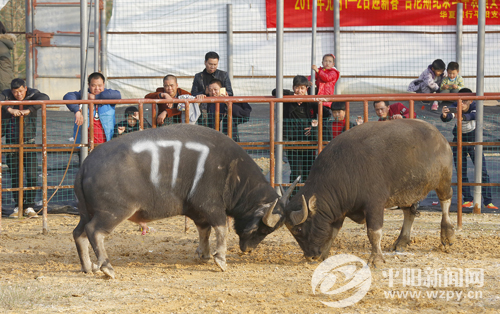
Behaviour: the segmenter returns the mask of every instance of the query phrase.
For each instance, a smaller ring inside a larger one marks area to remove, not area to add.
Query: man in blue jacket
[[[113,137],[115,122],[115,104],[99,104],[95,106],[94,115],[94,143],[103,143],[112,139]],[[121,99],[120,91],[104,88],[105,77],[101,73],[95,72],[88,76],[88,100],[115,99]],[[81,129],[78,129],[78,134],[76,134],[77,126],[81,126],[83,123],[83,116],[81,110],[81,105],[77,104],[68,104],[67,106],[69,110],[75,114],[75,120],[74,135],[77,139],[76,143],[81,143]],[[82,98],[81,91],[68,92],[63,98],[65,100],[81,100]]]
[[[471,100],[462,100],[462,127],[462,142],[475,142],[476,114],[476,103]],[[462,146],[462,163],[461,167],[462,175],[462,183],[469,183],[467,172],[467,154],[471,159],[473,164],[475,164],[475,146]],[[450,122],[456,118],[457,102],[448,107],[443,105],[441,119],[444,122]],[[499,209],[492,202],[491,186],[482,186],[482,192],[484,207],[491,209]],[[462,186],[463,201],[463,208],[473,208],[473,197],[470,190],[470,186]],[[489,183],[489,177],[487,173],[486,162],[484,154],[482,154],[482,183]],[[457,171],[459,171],[459,167],[457,164],[457,146],[452,146],[454,161]],[[454,136],[453,142],[457,142],[457,127],[456,124],[452,132]],[[458,93],[473,93],[469,88],[463,88]]]

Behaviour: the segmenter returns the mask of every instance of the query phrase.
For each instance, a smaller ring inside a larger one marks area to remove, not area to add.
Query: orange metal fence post
[[[413,100],[409,100],[409,108],[410,112],[409,115],[410,119],[414,119],[415,118],[414,107],[414,102]]]
[[[190,123],[190,116],[189,118],[190,112],[190,103],[187,101],[184,102],[185,108],[185,123],[188,124]]]
[[[215,130],[220,131],[220,115],[219,117],[220,109],[220,103],[217,102],[215,105]]]
[[[232,133],[232,102],[228,102],[227,105],[227,115],[226,113],[227,121],[227,127],[228,137],[233,138]]]
[[[318,137],[317,141],[318,145],[318,155],[320,154],[323,148],[323,106],[322,102],[318,102]]]
[[[152,128],[156,128],[157,127],[157,123],[156,108],[156,103],[151,103],[152,107]]]
[[[457,226],[460,231],[462,227],[462,109],[461,111],[462,105],[462,101],[460,98],[457,103],[457,160],[456,164],[457,182]]]
[[[90,112],[89,117],[90,117],[89,122],[89,133],[88,131],[89,137],[89,148],[91,152],[94,148],[94,104],[90,102],[89,107]]]
[[[275,188],[275,156],[275,145],[274,141],[275,135],[274,107],[275,103],[274,102],[270,102],[270,119],[269,123],[270,135],[269,133],[270,144],[269,149],[270,147],[270,183],[273,188]]]
[[[139,130],[144,130],[144,126],[143,119],[144,116],[143,111],[143,103],[139,103],[138,108],[139,106]],[[127,117],[124,118],[128,119]]]
[[[363,120],[364,122],[368,122],[368,102],[369,101],[365,100],[363,102],[363,111],[364,109]]]
[[[18,166],[18,189],[19,187],[18,194],[18,217],[22,219],[24,212],[24,206],[23,208],[24,203],[23,198],[24,200],[24,179],[23,181],[24,175],[24,145],[23,147],[24,141],[24,117],[22,114],[19,118],[19,142],[18,140],[19,148],[18,152],[19,156],[18,161],[19,161]],[[23,109],[23,105],[18,106],[22,112]]]
[[[346,102],[346,109],[345,122],[345,126],[346,130],[349,130],[350,126],[349,128],[350,122],[350,102]]]
[[[46,104],[42,104],[42,167],[43,171],[42,176],[43,211],[42,218],[42,234],[46,235],[48,234],[47,199],[47,174],[48,170],[47,161],[47,123],[46,116],[47,118]]]

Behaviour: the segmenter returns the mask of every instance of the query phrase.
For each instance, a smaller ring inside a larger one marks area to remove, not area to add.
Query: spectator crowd
[[[248,121],[252,108],[249,104],[236,102],[232,104],[232,119],[228,119],[229,111],[225,103],[220,103],[217,111],[215,103],[206,103],[205,97],[233,97],[234,93],[228,73],[219,69],[219,55],[212,51],[205,55],[205,68],[194,76],[191,92],[179,87],[176,76],[169,74],[163,78],[163,86],[144,96],[148,99],[172,100],[172,103],[159,103],[154,123],[159,126],[176,123],[202,124],[228,134],[229,129],[228,122],[232,121],[232,137],[236,142],[241,141],[237,126]],[[318,118],[320,112],[326,120],[323,124],[323,137],[326,142],[333,140],[342,133],[365,122],[360,116],[353,122],[346,123],[346,102],[337,102],[284,102],[283,107],[283,136],[285,141],[296,142],[309,142],[317,140]],[[115,104],[111,101],[110,104],[97,104],[88,119],[93,119],[93,141],[97,144],[101,144],[128,133],[140,130],[140,117],[138,108],[134,106],[126,107],[124,121],[116,122]],[[437,59],[424,70],[420,76],[409,84],[408,91],[419,93],[455,93],[472,92],[465,87],[463,79],[459,74],[459,64],[451,61],[446,68],[443,60]],[[2,106],[2,136],[7,144],[20,144],[20,127],[22,124],[23,144],[34,143],[36,135],[36,121],[39,105],[30,105],[14,106]],[[312,66],[315,76],[316,87],[311,86],[310,78],[300,75],[294,76],[292,90],[284,89],[283,96],[328,95],[333,95],[340,73],[335,67],[335,55],[327,54],[322,57],[322,67]],[[317,154],[315,149],[308,148],[286,149],[286,159],[290,166],[290,183],[300,175],[304,183],[307,179],[309,170]],[[10,81],[10,87],[3,90],[0,95],[0,100],[50,100],[47,95],[26,85],[24,80],[17,78]],[[88,75],[88,100],[115,100],[121,99],[121,93],[116,90],[105,88],[105,78],[99,71]],[[379,121],[410,118],[410,110],[400,102],[391,104],[387,101],[374,101],[373,106]],[[463,140],[474,142],[475,118],[476,110],[475,103],[471,101],[462,101]],[[34,200],[37,191],[30,190],[25,193],[22,204],[18,204],[18,192],[14,191],[13,196],[16,203],[12,217],[20,216],[20,209],[25,216],[35,217]],[[37,171],[36,152],[25,152],[23,156],[23,165],[26,176],[26,187],[35,187],[38,175]],[[456,117],[457,103],[432,101],[428,103],[432,112],[442,107],[441,120],[445,122],[453,121]],[[74,125],[73,136],[76,143],[81,143],[82,126],[84,121],[81,104],[68,104],[67,108],[74,114]],[[19,153],[7,153],[6,161],[12,180],[12,188],[18,187],[19,169]],[[474,146],[465,146],[462,152],[462,173],[464,182],[468,182],[467,171],[467,155],[474,162]],[[483,192],[484,206],[497,209],[492,200],[490,187],[484,187]],[[82,90],[65,93],[63,100],[83,100]],[[463,188],[464,202],[463,206],[469,208],[473,206],[469,186]],[[483,182],[489,182],[484,155],[483,156]],[[151,123],[143,118],[143,128],[152,128]],[[457,167],[457,149],[453,147],[454,160]],[[453,131],[454,141],[456,141],[456,125]],[[0,54],[2,51],[2,39],[0,34]],[[186,99],[195,100],[197,102],[181,102]],[[204,115],[205,124],[199,120]],[[190,104],[187,112],[185,104]],[[276,96],[276,89],[271,93]]]

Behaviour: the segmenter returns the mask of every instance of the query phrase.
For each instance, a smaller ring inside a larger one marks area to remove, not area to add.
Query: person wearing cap
[[[126,120],[124,120],[116,124],[114,129],[114,133],[113,137],[115,138],[121,135],[129,133],[140,130],[139,119],[139,110],[134,106],[130,106],[125,109],[125,116]],[[150,123],[144,118],[143,123],[144,129],[151,128]]]
[[[324,141],[331,141],[340,134],[347,130],[345,117],[346,117],[346,102],[332,102],[331,105],[333,120],[332,122],[325,125],[324,132]],[[354,127],[363,123],[363,119],[359,116],[354,124],[351,120],[349,124],[349,129]]]
[[[327,54],[323,56],[322,63],[322,67],[317,67],[316,65],[312,65],[312,69],[316,72],[315,79],[317,90],[316,95],[334,95],[335,85],[338,80],[340,76],[340,72],[335,68],[335,56],[332,54]],[[332,102],[323,102],[323,106],[330,108]]]

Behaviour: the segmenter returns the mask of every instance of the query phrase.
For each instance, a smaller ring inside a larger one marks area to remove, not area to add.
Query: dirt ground
[[[439,243],[440,212],[423,212],[415,221],[411,244],[406,252],[397,254],[388,252],[388,248],[396,238],[402,223],[402,211],[386,211],[382,246],[386,263],[371,271],[371,285],[367,293],[360,301],[349,307],[335,308],[322,304],[333,299],[316,289],[312,291],[311,278],[319,263],[306,263],[298,244],[284,226],[267,237],[251,254],[240,256],[237,235],[231,230],[228,241],[227,272],[221,272],[213,261],[201,265],[195,255],[199,236],[193,223],[184,234],[184,217],[175,217],[149,224],[155,230],[143,236],[136,225],[129,222],[122,223],[105,241],[109,256],[116,272],[116,279],[106,279],[102,272],[87,274],[80,272],[80,264],[71,234],[78,221],[78,216],[59,214],[49,216],[49,235],[42,235],[41,219],[2,219],[3,230],[0,236],[0,313],[260,313],[412,313],[416,311],[424,313],[498,313],[500,309],[500,295],[498,291],[500,276],[500,214],[464,215],[462,231],[456,231],[456,242],[450,251],[443,250]],[[434,270],[443,276],[450,267],[462,270],[464,274],[470,269],[484,269],[484,276],[467,287],[464,280],[463,287],[427,287],[417,283],[404,287],[401,274],[398,278],[395,272]],[[331,254],[351,254],[364,260],[368,259],[370,248],[364,227],[347,219],[331,250]],[[414,292],[413,297],[387,295],[389,291]],[[391,271],[394,275],[392,288],[388,275]],[[344,279],[338,276],[336,284],[342,284]],[[215,241],[212,234],[211,240],[212,248]],[[451,217],[456,223],[456,213]],[[422,296],[415,296],[419,290]],[[456,296],[463,292],[461,299]]]

